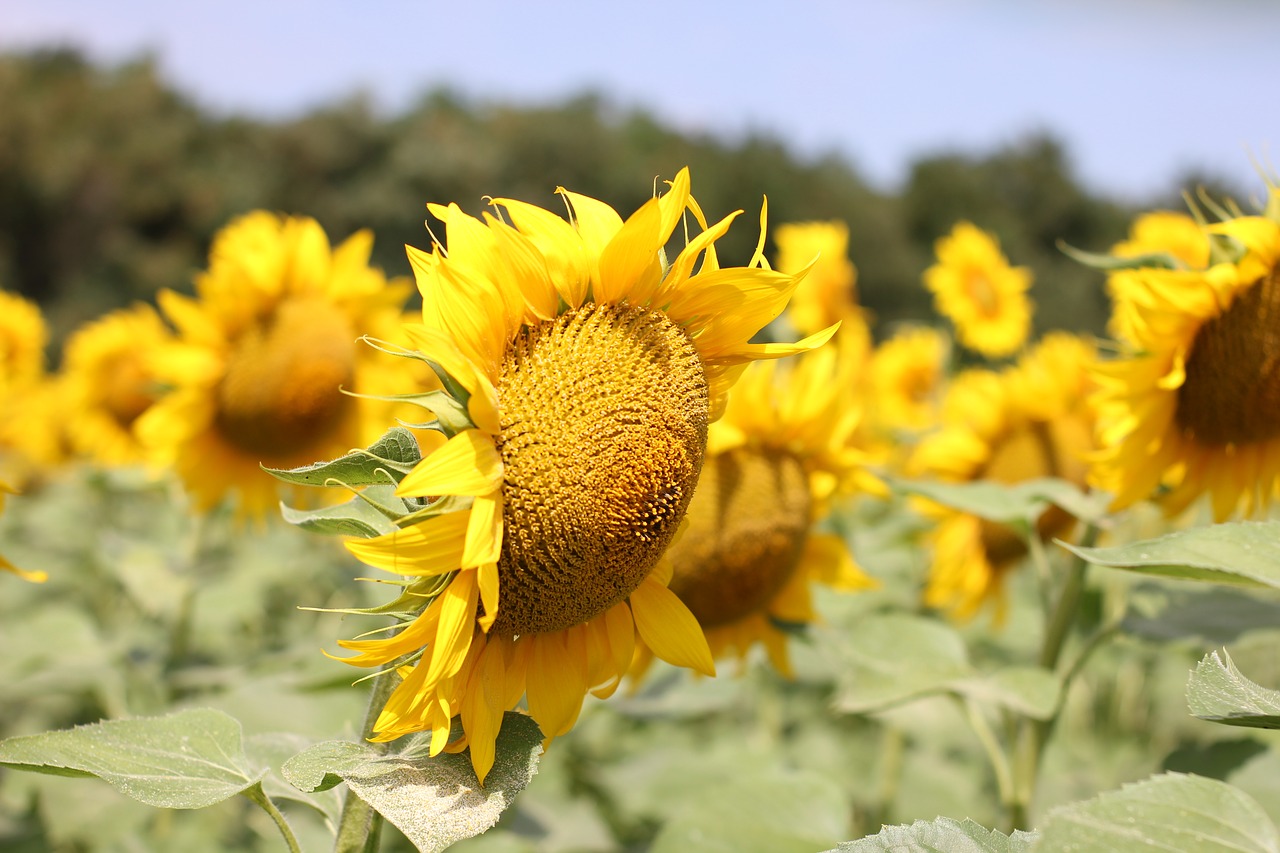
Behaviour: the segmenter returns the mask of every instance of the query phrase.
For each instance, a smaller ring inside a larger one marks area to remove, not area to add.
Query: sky
[[[1280,168],[1280,54],[1280,3],[1273,0],[819,0],[708,2],[605,0],[453,0],[221,0],[217,4],[166,0],[0,0],[0,50],[71,44],[108,63],[151,53],[169,80],[209,109],[268,117],[291,116],[362,90],[387,112],[407,108],[421,93],[442,85],[478,100],[546,105],[592,89],[623,108],[642,108],[680,129],[734,138],[748,131],[768,133],[805,158],[836,153],[879,189],[899,187],[914,158],[951,150],[981,156],[1036,132],[1048,131],[1065,143],[1078,177],[1091,189],[1134,201],[1169,192],[1189,171],[1220,177],[1256,195],[1263,189],[1254,161]]]

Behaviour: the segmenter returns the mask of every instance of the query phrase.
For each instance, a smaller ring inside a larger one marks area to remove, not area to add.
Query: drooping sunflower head
[[[195,299],[164,290],[160,295],[160,307],[178,330],[177,341],[157,348],[149,366],[156,380],[172,390],[137,419],[137,434],[157,457],[171,459],[200,510],[210,509],[230,491],[239,492],[241,513],[262,518],[277,502],[277,486],[259,467],[289,468],[370,442],[384,427],[385,403],[350,395],[385,393],[386,362],[371,348],[357,343],[359,336],[393,337],[408,284],[388,284],[381,272],[367,265],[373,237],[360,231],[333,249],[317,221],[258,211],[235,220],[215,236],[208,269],[197,277]]]
[[[436,752],[446,747],[452,717],[459,713],[478,775],[488,772],[501,714],[527,695],[528,709],[549,738],[571,728],[587,692],[611,693],[630,664],[636,633],[657,656],[710,674],[713,662],[698,624],[670,590],[659,561],[685,514],[706,454],[708,423],[721,415],[729,388],[751,361],[806,351],[827,340],[831,329],[795,344],[750,344],[748,339],[780,313],[801,275],[769,271],[759,253],[748,267],[721,267],[714,248],[737,214],[709,225],[692,196],[687,169],[663,193],[624,220],[604,202],[561,189],[569,219],[527,203],[498,198],[480,219],[464,214],[456,205],[428,207],[446,225],[447,245],[409,252],[423,299],[423,324],[406,330],[417,350],[407,354],[433,365],[445,389],[422,402],[436,414],[443,439],[399,482],[398,495],[430,502],[388,535],[347,543],[368,564],[430,583],[427,607],[411,614],[390,639],[346,642],[356,665],[383,666],[410,661],[375,727],[381,740],[431,729]],[[695,235],[670,260],[664,249],[678,222],[691,216]]]
[[[846,592],[875,585],[856,565],[842,537],[812,529],[826,514],[831,497],[855,487],[865,457],[856,444],[859,408],[853,394],[857,361],[832,346],[800,357],[785,371],[774,371],[774,363],[752,364],[731,394],[725,417],[711,426],[710,451],[688,512],[688,526],[663,557],[673,567],[670,588],[686,604],[706,632],[714,657],[731,652],[742,659],[755,642],[763,644],[777,670],[788,675],[790,670],[783,626],[805,624],[815,619],[809,586],[816,580]],[[634,674],[643,673],[651,656],[642,651]]]
[[[939,239],[935,245],[937,263],[924,272],[924,284],[934,294],[937,310],[955,325],[957,336],[963,346],[992,359],[1013,355],[1026,341],[1029,333],[1032,307],[1026,293],[1032,282],[1032,274],[1026,267],[1011,267],[993,236],[968,222],[958,222],[949,234]]]
[[[1161,492],[1160,499],[1169,513],[1177,513],[1208,492],[1216,519],[1223,520],[1238,511],[1246,514],[1268,506],[1280,481],[1280,339],[1274,319],[1280,308],[1280,190],[1272,188],[1272,201],[1265,216],[1223,215],[1223,221],[1200,228],[1200,238],[1154,244],[1153,252],[1111,280],[1115,311],[1111,328],[1121,339],[1120,355],[1098,367],[1099,440],[1101,447],[1090,473],[1094,484],[1115,494],[1117,509]],[[1180,254],[1177,245],[1192,247]]]
[[[1093,341],[1065,333],[1054,333],[1045,337],[1015,364],[1001,371],[972,370],[962,373],[950,384],[944,404],[941,429],[920,441],[907,465],[911,475],[955,482],[986,480],[1009,485],[1051,476],[1084,487],[1088,454],[1094,451],[1093,432],[1096,416],[1089,399],[1094,390],[1090,371],[1097,357]],[[925,603],[970,617],[986,602],[995,601],[998,617],[1003,607],[1003,577],[1027,555],[1027,544],[1012,528],[936,504],[925,509],[937,521],[932,538],[933,562],[925,592]],[[1075,520],[1059,507],[1051,506],[1037,520],[1036,533],[1042,540],[1065,534]]]
[[[140,303],[132,307],[115,311],[75,331],[65,343],[62,370],[65,376],[68,405],[67,436],[73,450],[105,465],[126,465],[144,461],[146,453],[133,431],[134,423],[164,392],[153,369],[156,349],[172,343],[172,333],[150,305]]]

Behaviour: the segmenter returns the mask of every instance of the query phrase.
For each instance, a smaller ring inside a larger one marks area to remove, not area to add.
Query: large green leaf
[[[54,775],[99,777],[126,795],[149,805],[166,808],[201,808],[218,803],[257,785],[265,771],[253,768],[243,752],[241,726],[235,719],[212,709],[193,709],[163,717],[108,721],[65,730],[0,740],[0,766]]]
[[[953,628],[936,620],[901,614],[868,616],[838,639],[843,663],[835,705],[840,710],[852,713],[868,713],[882,710],[928,695],[946,692],[963,695],[986,704],[1001,706],[1035,718],[1048,719],[1057,707],[1060,687],[1056,675],[1036,667],[1013,667],[982,675],[971,666],[963,639]]]
[[[1070,851],[1125,851],[1131,853],[1146,851],[1194,851],[1198,853],[1275,853],[1280,850],[1280,834],[1265,812],[1250,796],[1226,783],[1197,776],[1167,773],[1091,799],[1053,809],[1046,817],[1035,853],[1066,853]]]
[[[1280,588],[1280,521],[1225,523],[1179,531],[1159,538],[1114,547],[1094,548],[1065,545],[1072,552],[1094,564],[1165,577],[1255,587]]]
[[[507,713],[497,740],[495,762],[482,787],[478,782],[467,752],[428,757],[424,748],[429,739],[422,735],[406,738],[399,753],[381,753],[368,744],[332,741],[318,744],[284,763],[284,778],[304,792],[326,790],[344,780],[352,790],[404,833],[422,851],[439,851],[460,840],[472,837],[490,829],[536,772],[543,736],[532,719],[520,713]]]
[[[1028,530],[1050,504],[1055,504],[1078,519],[1095,520],[1105,515],[1110,496],[1099,493],[1086,494],[1070,482],[1054,478],[1041,478],[1008,485],[986,480],[962,483],[945,483],[930,481],[889,478],[890,486],[901,493],[918,495],[993,522],[1026,525]]]
[[[1235,665],[1225,649],[1221,657],[1216,651],[1210,653],[1196,665],[1187,685],[1188,705],[1193,715],[1199,718],[1231,725],[1259,728],[1280,728],[1280,691],[1263,687],[1246,678]]]
[[[1129,611],[1125,615],[1120,627],[1127,633],[1159,641],[1192,638],[1200,640],[1206,645],[1218,646],[1233,642],[1246,632],[1256,629],[1280,627],[1280,602],[1265,600],[1257,591],[1218,586],[1174,587],[1167,584],[1147,583],[1133,590]]]
[[[650,849],[650,853],[681,853],[692,850],[708,853],[807,853],[831,844],[843,835],[845,803],[842,791],[828,780],[815,774],[790,771],[768,773],[759,769],[685,795],[683,803],[663,826]]]
[[[948,818],[938,818],[931,822],[917,821],[909,826],[887,826],[875,835],[842,844],[826,853],[1024,853],[1031,850],[1037,835],[1016,830],[1011,837],[995,830],[989,830],[970,820],[958,821]]]

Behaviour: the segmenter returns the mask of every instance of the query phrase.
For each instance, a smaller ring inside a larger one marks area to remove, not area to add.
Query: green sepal
[[[424,406],[437,415],[444,433],[450,436],[458,431],[476,426],[469,416],[467,405],[471,396],[469,391],[465,388],[437,362],[421,352],[364,335],[360,340],[379,351],[399,357],[411,358],[427,364],[441,381],[445,390],[393,397],[371,397],[375,399],[409,402]],[[430,404],[419,402],[418,398],[429,398],[434,401]]]
[[[1073,260],[1087,267],[1110,272],[1126,270],[1145,269],[1187,270],[1188,266],[1170,252],[1154,252],[1122,257],[1109,254],[1090,252],[1076,248],[1059,239],[1056,247]]]
[[[416,439],[410,431],[401,427],[393,427],[368,449],[354,449],[338,459],[316,463],[292,469],[275,469],[263,466],[263,470],[280,480],[289,484],[321,487],[338,485],[349,487],[398,483],[422,458]]]

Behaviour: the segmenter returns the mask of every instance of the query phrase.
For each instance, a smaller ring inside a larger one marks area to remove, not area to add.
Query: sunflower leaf
[[[214,709],[192,709],[162,717],[106,721],[70,729],[0,740],[0,766],[52,775],[100,778],[122,793],[146,804],[162,808],[197,809],[213,805],[257,786],[267,770],[253,767],[243,751],[241,724],[233,718]]]
[[[1200,661],[1191,675],[1187,687],[1187,697],[1190,712],[1198,718],[1230,725],[1271,729],[1280,728],[1280,691],[1263,687],[1243,676],[1226,651],[1221,655],[1215,650]]]
[[[276,469],[263,466],[263,470],[282,481],[296,485],[319,486],[340,485],[350,487],[398,483],[422,457],[416,440],[411,432],[401,427],[393,427],[368,449],[356,449],[335,460],[319,462],[293,469]]]
[[[938,621],[907,615],[894,614],[868,617],[840,635],[835,646],[843,662],[835,703],[838,709],[851,713],[864,713],[882,710],[927,695],[947,691],[952,684],[974,677],[975,673],[968,660],[964,642],[955,630]]]
[[[1100,796],[1052,809],[1045,819],[1035,853],[1093,850],[1155,851],[1192,850],[1202,853],[1272,853],[1280,848],[1280,833],[1260,805],[1243,791],[1221,781],[1176,773],[1166,773]]]
[[[439,851],[460,840],[478,835],[491,827],[536,772],[543,734],[527,715],[508,712],[497,738],[495,762],[482,787],[478,782],[467,753],[439,755],[433,758],[414,748],[424,736],[408,737],[401,753],[381,753],[368,744],[331,741],[315,745],[284,763],[283,776],[302,792],[323,791],[345,780],[350,789],[402,831],[422,851]]]
[[[1225,523],[1179,531],[1157,538],[1114,547],[1083,547],[1060,543],[1068,550],[1093,564],[1164,577],[1242,586],[1280,589],[1280,521]]]
[[[826,853],[931,853],[1023,853],[1031,850],[1038,837],[1036,833],[1015,831],[1010,837],[996,830],[987,829],[969,819],[958,821],[948,818],[938,818],[930,822],[919,820],[909,826],[887,826],[875,835],[842,844]]]
[[[318,533],[372,538],[396,530],[395,524],[358,494],[344,504],[307,510],[294,509],[282,503],[280,507],[283,518],[288,523],[309,531]]]
[[[1009,485],[988,481],[948,483],[887,477],[886,480],[895,491],[919,496],[993,522],[1025,525],[1027,531],[1050,504],[1056,505],[1080,520],[1095,521],[1104,516],[1111,497],[1100,493],[1086,494],[1068,481],[1052,478],[1040,478]]]

